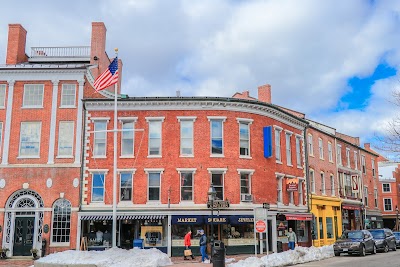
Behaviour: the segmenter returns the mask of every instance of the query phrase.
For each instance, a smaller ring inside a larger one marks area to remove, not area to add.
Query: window
[[[161,156],[161,148],[162,120],[151,118],[152,119],[147,118],[149,125],[149,142],[148,155],[151,156]]]
[[[225,121],[226,117],[210,117],[209,115],[208,119],[210,122],[211,134],[210,132],[211,137],[211,141],[210,139],[211,145],[211,156],[223,156],[224,151],[223,148],[223,122]]]
[[[389,183],[383,183],[382,186],[383,190],[381,191],[386,192],[391,192],[391,187]]]
[[[132,199],[132,173],[130,172],[121,172],[120,175],[120,200],[123,201],[131,201]]]
[[[132,121],[122,121],[121,143],[121,156],[124,157],[133,157],[134,155],[134,122]]]
[[[292,161],[291,144],[291,135],[290,133],[286,133],[285,135],[286,147],[286,155],[287,165],[292,166]]]
[[[301,140],[300,137],[296,136],[296,155],[297,167],[302,167],[301,156],[301,147],[300,149],[301,142],[300,144]]]
[[[211,172],[211,177],[212,181],[211,181],[215,189],[216,193],[216,200],[224,200],[224,173],[220,172],[215,173],[214,171],[212,174]]]
[[[251,178],[251,173],[243,172],[241,172],[240,175],[240,179],[241,195],[246,194],[251,194],[251,181],[250,176]]]
[[[319,235],[320,239],[324,239],[323,223],[323,217],[319,217],[319,228],[320,232],[319,230]]]
[[[75,101],[76,97],[75,95],[76,89],[76,85],[74,84],[63,84],[62,86],[61,103],[61,107],[75,107]]]
[[[104,191],[105,177],[105,173],[93,173],[92,178],[93,176],[92,187],[92,202],[104,202]]]
[[[23,105],[23,107],[43,107],[43,97],[44,85],[26,84],[24,86]]]
[[[298,190],[299,205],[303,205],[304,204],[303,187],[304,181],[301,179],[299,179]]]
[[[356,151],[354,151],[354,158],[355,166],[355,170],[358,170],[358,155]]]
[[[335,194],[335,185],[334,176],[332,173],[330,176],[331,190],[331,195],[334,196]]]
[[[181,201],[193,201],[193,176],[194,172],[190,171],[182,171],[181,173],[180,171],[181,190]]]
[[[365,157],[363,154],[361,157],[362,163],[361,161],[362,165],[362,171],[365,175],[366,173],[366,168],[365,161]]]
[[[2,138],[3,134],[2,136],[3,130],[3,122],[0,122],[0,150],[1,152],[2,144]]]
[[[6,89],[6,85],[4,84],[0,84],[0,108],[4,108],[5,106],[5,99],[6,93],[5,95],[6,90],[4,89]]]
[[[60,121],[59,126],[59,130],[58,151],[58,155],[59,157],[68,156],[73,156],[74,133],[74,122],[72,121]]]
[[[324,159],[323,143],[323,141],[320,137],[318,140],[319,148],[319,153],[320,159]]]
[[[107,134],[106,129],[107,131],[107,121],[100,121],[100,120],[94,122],[94,149],[93,153],[94,157],[105,156],[106,156],[106,150]]]
[[[378,190],[376,189],[374,189],[374,194],[375,208],[379,207],[378,206]]]
[[[364,189],[364,204],[367,208],[368,206],[368,187],[365,186]]]
[[[294,192],[292,191],[287,192],[289,193],[289,202],[290,204],[294,204]]]
[[[328,153],[329,161],[332,162],[333,162],[333,158],[332,143],[330,142],[328,142]]]
[[[183,156],[193,156],[193,150],[194,146],[193,139],[193,135],[194,119],[181,119],[180,122],[180,155]]]
[[[343,166],[342,164],[341,149],[341,145],[337,145],[337,161],[338,165]]]
[[[321,190],[322,194],[326,195],[324,194],[326,194],[325,181],[325,177],[323,172],[321,172]]]
[[[392,211],[392,199],[390,198],[386,199],[385,197],[384,202],[384,210],[387,211]]]
[[[19,152],[19,156],[26,157],[34,157],[39,156],[40,148],[41,126],[41,122],[22,122],[21,125],[20,148]]]
[[[151,201],[160,201],[161,193],[161,172],[148,172],[148,200]]]
[[[375,160],[373,159],[371,160],[372,166],[372,174],[374,178],[375,176]]]
[[[250,155],[250,135],[249,130],[250,126],[249,123],[239,122],[239,131],[240,141],[239,139],[240,147],[240,156],[245,156],[249,157]]]
[[[352,189],[351,176],[348,174],[344,174],[345,176],[345,193],[347,197],[353,197],[354,195],[352,191]]]
[[[276,161],[280,162],[282,161],[281,154],[281,139],[280,137],[281,129],[279,129],[275,128],[275,151]]]
[[[314,156],[313,149],[313,137],[310,133],[308,136],[309,153],[310,156]]]
[[[333,229],[333,222],[332,217],[326,217],[326,224],[327,238],[334,238]]]
[[[70,239],[70,234],[71,208],[71,204],[69,200],[63,199],[58,199],[53,206],[53,212],[52,217],[53,215],[52,232],[52,243],[69,243]]]
[[[283,203],[281,202],[283,202],[282,185],[283,180],[283,176],[278,175],[277,178],[277,202]]]
[[[350,149],[348,148],[346,148],[346,155],[347,167],[351,168],[350,167],[351,165],[350,164]]]
[[[311,192],[314,193],[315,193],[315,183],[314,170],[310,169],[310,174],[311,188]]]

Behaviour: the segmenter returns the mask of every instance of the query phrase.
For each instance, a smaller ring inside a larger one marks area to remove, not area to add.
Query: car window
[[[363,233],[360,231],[349,231],[351,232],[347,232],[343,233],[342,237],[340,238],[345,239],[362,239],[363,237]]]
[[[400,238],[400,233],[394,233],[395,237]]]
[[[375,238],[385,238],[385,236],[384,231],[371,231],[372,236]]]

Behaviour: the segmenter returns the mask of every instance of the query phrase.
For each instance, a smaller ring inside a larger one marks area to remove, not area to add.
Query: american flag
[[[118,58],[116,57],[104,72],[98,77],[97,78],[94,83],[95,90],[98,91],[102,90],[118,82]]]

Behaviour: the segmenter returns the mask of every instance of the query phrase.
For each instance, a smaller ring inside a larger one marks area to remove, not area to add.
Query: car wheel
[[[360,256],[364,257],[366,254],[366,250],[364,245],[361,245],[360,250]]]
[[[389,247],[388,244],[385,244],[384,247],[384,253],[387,253],[389,251]]]
[[[372,254],[376,254],[377,252],[376,246],[374,245],[373,247]]]
[[[340,256],[340,253],[338,252],[334,252],[335,257],[336,256]]]

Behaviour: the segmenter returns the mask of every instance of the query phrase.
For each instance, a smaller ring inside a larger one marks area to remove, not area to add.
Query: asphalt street
[[[351,256],[343,254],[339,257],[334,257],[326,260],[296,265],[296,266],[307,267],[323,266],[330,267],[345,267],[349,266],[354,267],[400,267],[400,250],[395,251],[391,251],[387,253],[377,253],[376,255],[372,255],[368,254],[364,257],[356,256]]]

